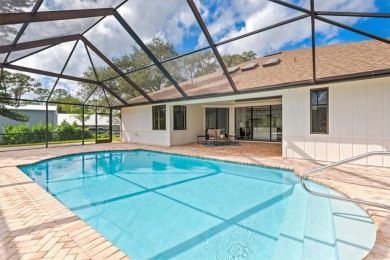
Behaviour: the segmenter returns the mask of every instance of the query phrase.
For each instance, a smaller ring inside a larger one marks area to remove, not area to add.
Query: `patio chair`
[[[228,143],[228,139],[229,137],[224,132],[226,131],[223,129],[208,129],[207,132],[208,140],[208,144],[212,143],[213,141],[216,146],[218,142]]]

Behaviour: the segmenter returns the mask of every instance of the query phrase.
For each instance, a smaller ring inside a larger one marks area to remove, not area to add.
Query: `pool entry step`
[[[356,206],[354,203],[324,198],[312,195],[303,190],[303,189],[298,183],[294,189],[284,223],[282,227],[274,253],[273,259],[277,260],[288,259],[361,259],[368,253],[375,243],[375,227],[372,221],[363,210]],[[309,183],[310,188],[317,192],[340,196],[340,194],[334,191],[316,184]]]

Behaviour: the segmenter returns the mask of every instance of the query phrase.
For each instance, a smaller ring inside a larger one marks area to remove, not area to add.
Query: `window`
[[[184,106],[173,106],[173,116],[174,130],[186,130],[186,107]]]
[[[313,89],[315,90],[311,90],[311,133],[327,134],[328,132],[328,89]]]
[[[166,130],[166,107],[165,105],[162,105],[158,106],[153,106],[152,109],[152,116],[153,130]]]

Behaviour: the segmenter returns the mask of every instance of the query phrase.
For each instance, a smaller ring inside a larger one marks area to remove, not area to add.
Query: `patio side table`
[[[206,135],[197,135],[197,143],[200,144],[205,144],[207,142]]]

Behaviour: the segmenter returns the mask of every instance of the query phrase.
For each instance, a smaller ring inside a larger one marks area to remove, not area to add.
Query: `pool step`
[[[333,212],[333,219],[335,227],[335,235],[337,242],[339,253],[339,260],[350,259],[363,259],[373,246],[376,238],[375,233],[375,227],[370,217],[360,208],[354,204],[354,203],[331,199],[331,205]],[[343,196],[334,191],[328,192],[333,195]]]
[[[302,255],[301,259],[339,259],[337,241],[335,235],[335,230],[331,202],[329,199],[312,195],[309,194],[306,221],[305,232]],[[312,190],[324,193],[328,193],[327,189],[315,184],[310,183],[310,187]]]
[[[288,209],[286,213],[286,218],[283,224],[274,253],[273,259],[278,260],[287,259],[292,260],[297,259],[301,259],[301,257],[304,239],[304,234],[306,222],[306,216],[308,201],[309,194],[303,190],[299,183],[295,185],[294,190],[290,198],[290,203]]]

